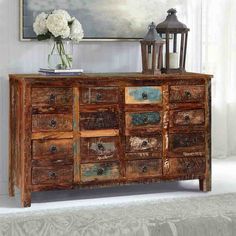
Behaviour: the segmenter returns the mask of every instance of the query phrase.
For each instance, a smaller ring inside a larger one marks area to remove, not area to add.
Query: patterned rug
[[[203,236],[236,236],[236,193],[218,195],[202,197],[183,198],[179,199],[135,202],[131,204],[101,205],[103,206],[80,207],[46,210],[39,212],[36,211],[32,212],[18,213],[6,215],[0,215],[0,235],[8,236],[24,236],[28,235],[37,236],[58,236],[62,235],[69,236],[134,236]]]

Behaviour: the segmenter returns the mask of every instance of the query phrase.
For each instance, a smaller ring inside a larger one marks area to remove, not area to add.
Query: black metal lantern
[[[141,45],[142,55],[142,59],[143,73],[146,74],[159,74],[161,73],[162,63],[163,54],[162,54],[164,42],[159,35],[156,30],[156,25],[152,22],[149,26],[149,30],[147,34],[144,38],[144,39],[140,41]]]
[[[166,53],[165,56],[165,64],[162,69],[163,74],[164,73],[180,73],[185,72],[186,54],[187,46],[188,32],[189,30],[186,25],[178,21],[176,14],[178,12],[174,9],[170,9],[167,11],[168,15],[165,20],[161,23],[157,25],[156,29],[158,33],[160,33],[162,37],[166,39],[165,48]]]

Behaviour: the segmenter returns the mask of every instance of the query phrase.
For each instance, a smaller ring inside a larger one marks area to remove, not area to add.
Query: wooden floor
[[[157,184],[139,185],[124,186],[120,187],[88,190],[89,189],[76,190],[57,191],[34,193],[32,197],[32,207],[25,209],[20,208],[20,201],[19,194],[14,198],[10,198],[6,195],[0,195],[0,214],[29,211],[37,211],[43,209],[64,208],[66,207],[81,206],[85,207],[90,206],[106,204],[115,204],[123,202],[144,201],[155,199],[164,200],[170,198],[175,198],[197,196],[204,196],[234,192],[236,192],[236,157],[232,157],[227,159],[221,160],[213,159],[213,190],[209,193],[203,193],[198,190],[198,181],[191,181],[169,182]]]

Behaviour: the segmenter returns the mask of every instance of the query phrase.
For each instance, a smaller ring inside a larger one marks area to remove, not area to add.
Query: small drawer
[[[174,111],[170,111],[170,127],[181,126],[189,126],[204,125],[205,121],[205,118],[204,109],[198,109],[196,110],[188,110]]]
[[[204,101],[205,95],[205,87],[201,85],[183,85],[181,86],[171,86],[170,89],[170,102],[200,102]]]
[[[192,156],[200,156],[204,155],[205,147],[205,136],[204,132],[195,132],[193,133],[178,133],[170,134],[169,137],[169,148],[170,154],[176,155],[187,156],[191,157]]]
[[[125,103],[128,104],[151,104],[162,103],[162,88],[158,86],[143,86],[141,87],[126,87],[125,90]]]
[[[162,160],[160,159],[154,159],[150,160],[145,160],[127,161],[126,164],[126,177],[129,179],[137,178],[141,177],[156,176],[162,176]]]
[[[73,93],[72,88],[65,87],[61,88],[58,87],[54,88],[50,88],[32,88],[32,96],[31,94],[32,100],[32,105],[35,106],[72,106],[73,102]]]
[[[119,91],[117,87],[91,87],[89,88],[81,88],[81,104],[97,104],[110,103],[108,104],[114,103],[118,103],[119,99]]]
[[[32,184],[36,185],[43,184],[72,184],[73,180],[73,166],[71,165],[67,165],[69,166],[63,166],[43,167],[33,167],[32,170]]]
[[[114,180],[119,178],[120,177],[119,164],[116,162],[108,162],[106,163],[102,163],[86,164],[82,164],[81,167],[81,181],[84,182],[99,181]]]
[[[132,160],[145,159],[158,159],[162,158],[162,151],[158,151],[160,152],[134,152],[126,153],[125,157],[127,161],[128,160]]]
[[[45,159],[52,158],[50,159],[63,158],[68,159],[73,157],[73,140],[71,139],[60,139],[58,140],[33,140],[32,147],[32,155],[33,159]]]
[[[161,151],[162,147],[162,135],[160,134],[155,134],[157,135],[147,136],[130,136],[126,137],[126,152],[136,152],[141,151],[150,152],[157,151]]]
[[[107,111],[89,112],[81,112],[80,115],[80,129],[83,130],[94,130],[113,129],[118,129],[119,125],[119,115],[118,111],[106,110]]]
[[[155,111],[157,112],[137,112],[139,113],[133,112],[126,112],[125,116],[126,124],[126,128],[131,129],[135,128],[160,127],[162,123],[162,115],[160,111]]]
[[[205,172],[206,166],[206,162],[205,158],[170,158],[169,160],[165,162],[164,169],[164,173],[165,175],[174,176],[172,177],[177,176],[194,175],[203,175]]]
[[[114,160],[118,158],[119,148],[119,137],[97,137],[95,138],[81,138],[80,144],[81,156],[81,161],[82,163],[87,162],[93,162],[107,160]]]
[[[32,132],[36,132],[59,131],[72,131],[72,115],[58,114],[40,114],[36,115],[32,115]]]

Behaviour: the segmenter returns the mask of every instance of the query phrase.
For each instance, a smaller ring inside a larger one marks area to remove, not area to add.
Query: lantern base
[[[174,69],[170,69],[162,68],[161,71],[161,73],[168,74],[177,74],[186,73],[186,70],[183,68]]]
[[[146,75],[159,75],[163,72],[160,70],[143,70],[142,73]]]

